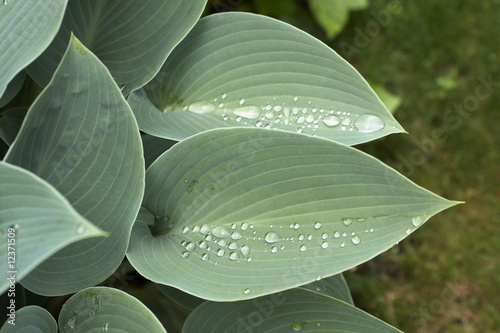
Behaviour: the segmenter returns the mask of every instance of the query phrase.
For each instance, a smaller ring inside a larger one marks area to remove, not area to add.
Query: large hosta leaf
[[[66,48],[71,32],[105,64],[125,95],[150,81],[158,71],[170,52],[182,39],[199,19],[207,0],[117,0],[70,0],[61,28],[53,42],[49,47],[28,69],[29,74],[41,85],[45,86],[49,81],[59,62]]]
[[[80,291],[74,295],[64,304],[59,316],[58,322],[61,333],[72,332],[126,332],[135,333],[139,332],[156,333],[166,333],[164,328],[152,312],[138,300],[124,292],[116,289],[105,287],[94,287]]]
[[[121,93],[108,71],[98,59],[76,39],[72,38],[65,55],[52,80],[30,108],[19,133],[4,160],[32,171],[50,183],[63,194],[79,213],[110,235],[106,238],[98,238],[81,241],[63,249],[39,266],[22,281],[23,285],[38,294],[49,295],[67,294],[101,282],[115,271],[123,259],[128,244],[129,234],[139,209],[144,187],[144,163],[140,135],[133,115]]]
[[[145,223],[138,221],[134,226],[127,255],[131,264],[143,275],[154,282],[170,285],[199,297],[218,301],[244,299],[272,293],[311,282],[346,270],[371,258],[399,242],[434,214],[455,204],[416,185],[376,159],[350,147],[331,141],[288,132],[258,129],[231,128],[207,131],[179,142],[157,159],[146,172],[146,190],[143,204],[157,219],[151,231]]]
[[[195,309],[189,316],[183,328],[182,333],[256,332],[299,332],[378,333],[390,333],[401,332],[393,327],[351,305],[330,297],[300,288],[247,301],[221,303],[217,302],[206,302]]]
[[[76,212],[66,199],[48,183],[31,172],[4,162],[0,162],[0,246],[2,250],[0,252],[1,268],[8,278],[12,273],[15,277],[12,281],[17,282],[23,278],[38,265],[57,251],[72,243],[86,238],[106,235],[102,231]],[[11,281],[5,278],[0,281],[0,294],[7,290]]]
[[[37,306],[27,306],[16,311],[15,316],[14,324],[7,322],[11,319],[9,317],[0,330],[0,333],[53,333],[57,333],[57,323],[50,313],[46,310]]]
[[[66,5],[68,0],[11,0],[0,2],[0,97],[1,97],[10,81],[24,68],[34,60],[46,49],[53,39],[57,32],[61,23]]]
[[[285,23],[263,16],[246,13],[222,13],[203,18],[174,50],[156,77],[146,86],[132,94],[128,100],[142,130],[152,135],[177,140],[208,129],[232,126],[246,126],[281,129],[329,138],[347,144],[354,144],[368,141],[403,130],[359,73],[329,47],[311,36]]]

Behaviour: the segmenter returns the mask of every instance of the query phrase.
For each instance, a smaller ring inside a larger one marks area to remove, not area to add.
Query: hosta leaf
[[[7,86],[5,91],[3,95],[1,96],[0,101],[0,108],[3,107],[9,103],[15,96],[18,93],[22,86],[26,77],[26,72],[21,70]]]
[[[203,18],[174,50],[157,75],[148,85],[130,95],[128,101],[136,116],[141,130],[155,136],[176,140],[180,140],[204,130],[231,126],[245,126],[273,128],[319,136],[349,144],[361,143],[403,130],[359,73],[329,47],[311,36],[285,23],[263,16],[246,13],[222,13]]]
[[[4,162],[0,162],[0,245],[2,249],[0,258],[2,271],[9,277],[14,274],[16,282],[24,277],[38,265],[57,251],[72,243],[86,238],[105,235],[105,233],[77,213],[65,198],[47,182],[30,172],[21,168]],[[11,281],[3,278],[0,282],[0,294],[8,289]]]
[[[57,32],[61,23],[66,6],[67,0],[11,0],[0,3],[0,89],[0,98],[3,94],[10,81],[24,68],[34,60],[46,49],[53,39]]]
[[[21,282],[24,286],[34,292],[44,295],[58,295],[70,293],[101,282],[113,273],[122,261],[128,244],[130,230],[139,210],[144,188],[144,163],[140,135],[133,115],[119,89],[102,63],[76,39],[72,38],[65,55],[52,80],[30,108],[19,133],[4,160],[30,170],[49,182],[68,199],[75,209],[87,219],[110,234],[107,238],[92,239],[81,241],[63,249],[39,266]]]
[[[183,328],[182,333],[254,332],[301,332],[376,333],[388,333],[401,332],[393,327],[351,305],[330,297],[300,288],[247,301],[221,303],[217,302],[207,302],[199,306],[189,315]]]
[[[302,288],[308,289],[343,301],[352,305],[354,304],[350,291],[346,282],[342,274],[339,274],[302,286]]]
[[[205,300],[191,295],[181,291],[181,290],[169,286],[158,284],[155,285],[160,289],[160,291],[169,298],[174,301],[178,304],[186,308],[186,309],[193,310],[201,304],[205,302]]]
[[[142,86],[154,77],[170,52],[182,39],[198,20],[206,4],[206,0],[144,0],[140,1],[132,0],[71,0],[68,5],[61,28],[51,45],[28,69],[29,73],[39,85],[45,86],[49,81],[65,51],[71,32],[104,63],[125,95]]]
[[[327,34],[328,38],[333,39],[336,35],[342,31],[348,20],[350,11],[368,8],[369,4],[369,0],[351,0],[347,1],[343,0],[309,0],[309,5],[312,13],[318,22]]]
[[[363,262],[386,250],[404,238],[434,214],[455,204],[416,185],[376,159],[350,147],[331,141],[288,132],[257,129],[232,128],[207,131],[179,142],[157,159],[146,172],[146,188],[143,204],[157,219],[151,231],[146,224],[138,221],[134,226],[127,255],[130,262],[140,274],[155,282],[172,286],[204,299],[225,301],[256,297],[301,285],[339,273]]]
[[[5,323],[0,330],[0,333],[8,333],[12,332],[19,333],[57,333],[57,323],[50,313],[46,310],[38,306],[26,306],[16,311],[14,325],[5,322]]]
[[[114,332],[128,332],[132,333],[141,332],[155,333],[166,332],[162,325],[151,311],[147,307],[134,297],[122,291],[116,289],[105,287],[95,287],[82,290],[75,294],[64,304],[59,316],[58,322],[61,333],[72,332],[101,332],[105,331]]]
[[[27,112],[27,107],[16,107],[3,111],[0,115],[0,139],[4,141],[6,144],[11,145],[18,133]]]

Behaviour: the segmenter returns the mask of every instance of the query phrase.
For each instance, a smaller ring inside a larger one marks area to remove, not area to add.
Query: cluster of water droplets
[[[213,113],[220,114],[224,121],[230,121],[246,125],[267,128],[281,129],[291,127],[299,133],[307,132],[312,134],[320,128],[327,128],[342,131],[355,131],[363,133],[369,133],[381,130],[385,127],[385,123],[379,116],[372,114],[354,114],[337,110],[333,107],[327,109],[323,108],[314,107],[312,101],[302,101],[298,96],[292,97],[288,103],[277,103],[275,96],[272,102],[262,105],[258,105],[248,104],[245,98],[240,98],[236,106],[232,103],[227,103],[228,95],[223,93],[219,98],[215,98],[213,102],[199,101],[184,107],[184,111],[187,111],[198,114],[204,114]],[[227,104],[231,104],[233,107],[227,107]]]
[[[84,320],[90,317],[95,317],[97,313],[102,307],[102,302],[98,293],[94,291],[86,291],[79,295],[84,300],[85,304],[85,308],[80,309],[80,313],[76,308],[73,313],[66,323],[66,326],[72,330],[76,328],[79,319]],[[109,323],[105,323],[102,328],[102,331],[108,331],[110,326]],[[63,304],[63,308],[65,308],[67,304]]]

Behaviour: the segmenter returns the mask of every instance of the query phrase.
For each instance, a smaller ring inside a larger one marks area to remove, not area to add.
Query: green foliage
[[[0,165],[0,245],[9,252],[2,252],[1,270],[15,272],[0,285],[8,297],[25,287],[32,294],[56,297],[74,293],[59,310],[59,331],[90,331],[165,332],[163,325],[143,303],[125,292],[109,287],[94,287],[112,277],[122,275],[119,268],[125,256],[139,275],[157,284],[163,293],[191,311],[183,332],[218,332],[242,329],[310,331],[320,327],[329,331],[358,332],[399,332],[392,327],[354,307],[347,285],[341,273],[379,254],[405,238],[435,214],[456,204],[421,188],[376,159],[349,146],[404,131],[360,74],[326,45],[286,23],[246,12],[217,14],[198,20],[207,1],[131,1],[69,1],[63,18],[64,2],[46,2],[57,19],[36,21],[42,7],[29,11],[22,0],[11,0],[0,6],[1,25],[8,25],[23,16],[37,35],[11,35],[9,29],[1,30],[9,44],[0,55],[0,70],[5,98],[0,121],[0,138],[10,147]],[[46,322],[46,332],[54,331],[53,318],[41,307],[26,307],[9,316],[2,330],[10,330],[12,322],[29,327],[33,321]],[[32,80],[44,87],[25,113],[15,94],[33,95]],[[263,320],[252,322],[256,308]]]

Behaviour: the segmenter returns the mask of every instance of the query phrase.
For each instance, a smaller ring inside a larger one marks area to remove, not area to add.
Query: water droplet
[[[347,235],[347,232],[343,232],[342,235],[344,237],[348,236]]]
[[[296,121],[297,124],[301,124],[305,122],[305,118],[304,116],[300,116]]]
[[[316,281],[319,281],[323,278],[321,276],[317,276],[316,279]]]
[[[207,253],[204,253],[201,258],[203,261],[208,261],[210,257],[211,256]]]
[[[251,256],[250,258],[249,256],[247,259],[247,262],[251,262],[252,260]]]
[[[83,224],[79,224],[77,228],[77,232],[78,234],[82,234],[85,230],[85,226]],[[17,230],[18,228],[19,230],[19,226],[17,225],[15,225],[14,228],[15,229]]]
[[[279,112],[283,111],[282,110],[282,106],[278,105],[274,106],[274,111]]]
[[[300,133],[298,134],[303,133],[303,128],[298,128],[297,131],[297,133]]]
[[[194,233],[196,233],[200,232],[200,226],[195,226],[192,228],[192,232]]]
[[[351,118],[347,117],[348,118],[344,118],[342,121],[342,125],[346,125],[346,126],[350,124],[351,122]]]
[[[357,119],[354,124],[357,130],[362,133],[370,133],[381,130],[385,127],[384,121],[379,117],[374,115],[362,115],[357,118]]]
[[[228,248],[232,250],[234,250],[238,249],[238,246],[236,242],[231,242],[230,244],[229,242]]]
[[[409,234],[411,233],[411,229],[409,228],[406,229],[406,234],[410,235]]]
[[[313,239],[313,237],[310,233],[307,238],[309,241]]]
[[[254,229],[254,225],[252,224],[250,224],[249,228],[252,229]]]
[[[328,234],[327,233],[323,233],[322,235],[322,239],[326,240],[328,238]]]
[[[192,242],[190,242],[186,244],[186,250],[190,252],[194,251],[196,247],[196,244]]]
[[[110,327],[109,323],[105,323],[102,328],[102,331],[106,331],[106,333],[109,329],[109,325]]]
[[[312,114],[308,114],[310,115],[307,115],[305,119],[307,123],[309,123],[313,122],[315,118],[314,117]]]
[[[300,251],[303,252],[307,250],[307,246],[306,245],[302,245],[300,248]]]
[[[223,98],[221,99],[226,99],[227,98],[227,94],[225,93],[224,94],[223,93],[221,97]]]
[[[297,230],[300,228],[300,224],[299,223],[295,223],[293,227],[296,231]]]
[[[239,257],[238,253],[234,252],[232,252],[229,257],[230,260],[238,260],[239,258]]]
[[[304,321],[301,321],[294,323],[292,326],[293,331],[300,332],[298,331],[302,331],[303,327],[303,326],[305,323]]]
[[[248,229],[249,225],[247,222],[243,222],[241,225],[241,230],[244,231]]]
[[[244,98],[242,98],[239,100],[239,104],[241,105],[244,105],[246,101]]]
[[[217,252],[217,256],[221,257],[224,256],[225,252],[223,249],[218,249]]]
[[[326,241],[322,243],[321,246],[323,249],[329,248],[327,247],[329,246],[328,241],[327,243]]]
[[[200,241],[198,246],[200,247],[198,248],[204,249],[208,248],[206,247],[208,246],[206,241],[205,240],[201,240],[203,241]]]
[[[340,236],[340,232],[336,231],[334,234],[335,239],[336,238],[339,238]]]
[[[231,234],[231,238],[234,240],[238,240],[243,238],[243,235],[239,232],[236,231]]]
[[[247,256],[249,254],[250,250],[249,246],[245,245],[243,246],[242,246],[240,250],[243,255],[243,256]]]
[[[200,231],[203,235],[207,235],[211,230],[211,229],[207,224],[203,224],[205,225],[202,225]]]
[[[212,235],[218,238],[226,238],[230,236],[231,235],[229,231],[226,227],[222,226],[218,226],[213,229],[212,230]]]
[[[77,314],[76,313],[69,319],[68,320],[67,325],[72,329],[74,329],[76,325],[77,318]]]
[[[277,242],[281,239],[279,235],[277,233],[273,232],[268,232],[265,236],[265,241],[268,243],[273,243]]]
[[[243,117],[249,119],[255,119],[259,117],[260,115],[260,110],[258,107],[254,106],[247,106],[243,107],[239,107],[232,111],[235,115]]]
[[[345,247],[345,242],[343,242],[339,245],[342,247]]]
[[[316,229],[320,229],[322,225],[323,224],[319,221],[315,222],[314,228]]]
[[[218,245],[224,247],[227,245],[227,241],[225,239],[221,239],[220,241],[219,239]]]
[[[343,218],[342,221],[343,222],[345,226],[349,226],[354,220],[351,218]]]
[[[352,243],[356,245],[360,243],[361,241],[360,237],[357,236],[353,236],[351,239]]]
[[[205,236],[205,240],[208,241],[212,241],[213,239],[212,235],[210,234],[209,234]]]
[[[184,258],[185,259],[189,257],[189,252],[185,251],[181,254],[182,258]]]
[[[301,234],[298,236],[298,240],[301,241],[305,239],[305,236]]]
[[[272,246],[271,248],[271,252],[274,253],[278,252],[278,248],[276,246]]]
[[[252,291],[248,288],[244,290],[244,294],[247,295],[249,295],[251,292]]]
[[[296,96],[292,99],[296,102],[299,100],[298,96]]]
[[[198,102],[193,103],[188,107],[188,111],[193,112],[191,113],[202,114],[211,113],[215,111],[216,109],[215,105],[212,104],[207,102],[200,101]]]
[[[185,234],[186,234],[190,232],[191,230],[191,228],[187,226],[185,226],[184,228],[183,226],[182,233]]]
[[[421,225],[424,220],[424,217],[422,216],[417,216],[412,218],[412,222],[413,226],[417,227]]]

